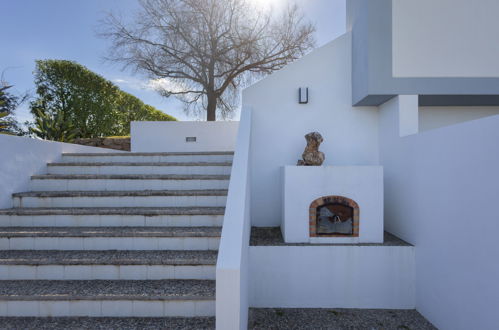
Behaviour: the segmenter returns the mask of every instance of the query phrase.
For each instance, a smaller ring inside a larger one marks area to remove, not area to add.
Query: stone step
[[[170,162],[160,163],[140,162],[136,163],[124,162],[106,163],[48,163],[48,174],[60,174],[64,175],[77,174],[102,174],[104,175],[115,174],[178,174],[223,175],[230,175],[232,165],[230,162],[216,163],[199,162],[177,163]]]
[[[22,208],[0,209],[0,227],[8,227],[12,226],[19,227],[43,227],[47,226],[52,227],[58,226],[67,227],[81,227],[90,226],[94,227],[103,226],[107,227],[116,226],[131,226],[135,227],[146,226],[194,227],[203,226],[214,226],[218,227],[222,226],[225,207],[181,207],[159,208],[141,207],[133,208],[129,207],[123,208],[93,208]]]
[[[215,329],[215,317],[120,317],[0,317],[0,324],[6,329],[107,329],[118,329],[122,330],[141,329],[204,329],[206,330]]]
[[[11,281],[0,281],[0,316],[36,316],[40,317],[57,316],[106,316],[110,317],[129,316],[147,317],[196,316],[215,316],[215,282],[208,280],[102,280],[80,281],[15,280]]]
[[[233,158],[233,152],[173,152],[171,153],[75,153],[77,154],[71,153],[62,154],[61,162],[157,162],[231,162]]]
[[[13,206],[16,208],[28,208],[83,207],[197,207],[225,207],[227,196],[227,190],[219,189],[217,190],[150,190],[128,191],[40,191],[17,193],[13,194]]]
[[[228,189],[230,176],[224,175],[154,175],[149,175],[37,175],[31,177],[30,190],[35,191],[85,191],[100,190],[121,191],[140,190],[183,189],[187,190],[196,189]]]
[[[121,280],[134,280],[191,279],[215,280],[215,268],[217,255],[216,251],[78,251],[27,250],[29,251],[0,251],[0,280]]]
[[[221,231],[221,227],[1,227],[0,232],[0,250],[218,250]]]

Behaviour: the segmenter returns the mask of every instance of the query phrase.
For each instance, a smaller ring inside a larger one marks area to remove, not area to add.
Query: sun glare
[[[266,7],[274,7],[279,6],[286,3],[288,1],[286,0],[249,0],[259,6]]]

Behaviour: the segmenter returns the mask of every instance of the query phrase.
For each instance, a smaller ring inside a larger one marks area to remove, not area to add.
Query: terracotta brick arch
[[[353,200],[349,198],[342,196],[325,196],[319,198],[315,200],[310,204],[309,211],[309,229],[310,237],[359,237],[359,207],[357,203]],[[320,207],[325,205],[341,205],[349,207],[353,210],[353,227],[352,234],[347,235],[341,234],[317,234],[317,211]]]

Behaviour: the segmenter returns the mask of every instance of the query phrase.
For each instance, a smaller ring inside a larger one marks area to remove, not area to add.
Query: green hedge
[[[36,60],[35,80],[37,99],[31,103],[31,111],[35,118],[35,124],[34,133],[43,138],[47,137],[43,132],[44,126],[53,128],[49,138],[57,140],[68,136],[68,131],[76,138],[85,138],[130,135],[130,121],[175,121],[175,118],[143,102],[134,96],[119,89],[116,85],[78,63],[64,60]],[[59,125],[56,119],[60,122],[60,118],[64,118],[64,124]],[[40,126],[42,121],[52,121],[51,123]]]

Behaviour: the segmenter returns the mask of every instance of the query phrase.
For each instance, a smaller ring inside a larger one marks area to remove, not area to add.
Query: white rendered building
[[[499,2],[486,0],[472,1],[436,0],[348,0],[347,5],[347,33],[243,91],[243,111],[239,136],[250,140],[237,143],[236,155],[244,164],[234,163],[247,169],[247,177],[241,178],[237,192],[248,191],[245,207],[249,213],[226,214],[216,278],[231,275],[239,280],[234,285],[240,292],[241,319],[245,319],[247,306],[258,307],[415,308],[440,329],[496,329],[499,323],[496,311],[499,306],[499,250],[497,243],[499,216],[494,207],[499,194],[498,154],[499,128],[499,47],[497,42]],[[309,204],[326,196],[345,196],[357,201],[360,211],[358,237],[314,237],[309,226]],[[325,139],[320,148],[327,157],[322,167],[295,167],[305,145],[304,134],[319,131]],[[247,222],[260,227],[280,227],[286,244],[279,246],[247,246]],[[362,245],[349,243],[379,243],[384,230],[401,238],[413,246]],[[227,329],[232,314],[222,319],[224,287],[217,281],[217,324]],[[232,231],[242,238],[242,253],[236,257],[223,250],[236,243],[229,236]],[[301,105],[298,98],[299,88],[308,88],[308,103]],[[233,224],[238,218],[241,229]],[[338,243],[343,246],[315,243]]]
[[[244,90],[240,123],[228,122],[137,122],[132,124],[132,153],[6,136],[0,136],[0,184],[0,248],[7,258],[0,258],[0,281],[13,281],[12,294],[0,293],[0,316],[185,316],[216,316],[217,330],[247,329],[249,308],[309,308],[416,309],[439,329],[458,330],[499,328],[499,216],[495,207],[499,196],[499,85],[498,0],[347,0],[347,33]],[[323,166],[296,166],[305,146],[305,134],[316,131],[325,139],[319,148],[325,155]],[[94,288],[79,294],[81,280],[108,281],[117,289],[104,296]],[[152,279],[173,287],[184,280],[190,281],[173,294],[167,290],[153,297],[147,288]],[[26,293],[23,279],[35,286],[44,279],[58,282],[36,288],[45,295]],[[142,257],[113,259],[108,251],[134,250]],[[122,281],[136,280],[146,291],[120,291]],[[35,249],[56,264],[26,262]],[[55,250],[74,251],[71,261],[51,255]],[[95,260],[74,264],[86,250],[92,251]],[[76,296],[57,295],[65,287],[74,290]],[[165,261],[158,262],[164,250],[173,251]],[[188,261],[183,253],[194,256],[196,262]],[[9,256],[11,250],[25,258]]]

